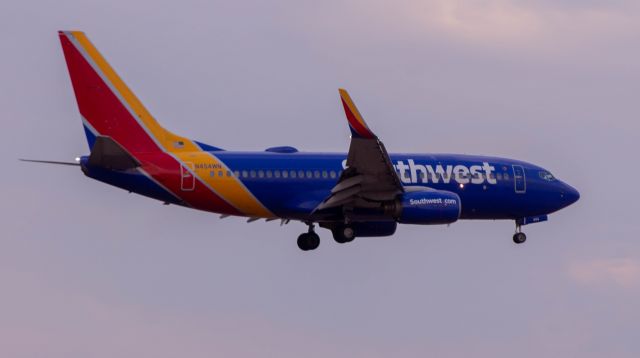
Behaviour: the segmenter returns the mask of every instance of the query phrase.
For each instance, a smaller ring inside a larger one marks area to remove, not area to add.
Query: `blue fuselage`
[[[579,194],[574,188],[556,178],[548,171],[541,167],[521,161],[495,157],[447,154],[390,154],[391,161],[397,171],[402,184],[406,187],[426,187],[454,192],[459,195],[462,204],[461,219],[518,219],[548,214],[561,209],[578,200]],[[347,154],[333,153],[304,153],[242,152],[216,151],[212,153],[226,165],[231,175],[236,176],[255,198],[273,213],[281,218],[304,219],[328,196],[338,180]],[[168,202],[180,203],[136,170],[123,172],[108,171],[100,168],[91,168],[84,157],[83,167],[88,176],[134,192]],[[212,177],[230,174],[211,167],[210,173]]]

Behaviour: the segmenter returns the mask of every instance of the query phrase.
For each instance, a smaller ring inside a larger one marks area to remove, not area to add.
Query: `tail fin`
[[[80,112],[90,148],[94,146],[97,136],[109,136],[130,153],[139,153],[161,151],[173,152],[194,151],[199,149],[195,143],[183,137],[178,136],[166,130],[158,123],[97,50],[82,31],[60,31],[59,35]]]

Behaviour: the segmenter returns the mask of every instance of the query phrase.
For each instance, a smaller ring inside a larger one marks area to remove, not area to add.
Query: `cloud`
[[[477,44],[503,44],[527,46],[541,42],[555,42],[564,39],[570,42],[589,42],[602,36],[607,37],[631,32],[639,27],[636,19],[639,8],[636,3],[624,1],[603,2],[595,1],[526,2],[513,0],[481,0],[477,1],[449,0],[415,1],[411,0],[395,7],[404,13],[405,24],[415,28],[419,33],[426,29],[430,32]]]
[[[640,287],[640,260],[636,260],[629,258],[610,258],[608,259],[598,259],[582,262],[575,262],[570,265],[568,269],[568,273],[571,278],[581,284],[588,285],[615,284],[625,288]]]
[[[507,1],[466,2],[456,1],[435,1],[431,4],[428,18],[431,24],[453,35],[474,40],[491,39],[513,39],[525,36],[532,36],[541,31],[541,20],[539,14],[529,8]]]

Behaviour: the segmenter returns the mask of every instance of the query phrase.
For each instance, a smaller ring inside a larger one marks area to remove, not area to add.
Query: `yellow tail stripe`
[[[194,163],[211,164],[222,169],[225,175],[223,178],[219,178],[215,169],[216,177],[211,177],[209,169],[196,169],[194,173],[220,196],[247,216],[266,217],[274,217],[274,214],[264,207],[236,177],[227,177],[226,173],[229,169],[217,158],[209,153],[201,151],[199,147],[191,140],[174,134],[164,129],[151,115],[141,102],[128,87],[90,41],[83,32],[73,31],[71,33],[91,59],[118,92],[121,97],[142,122],[145,127],[166,152],[172,153],[175,157],[183,163],[188,162]],[[179,146],[175,144],[181,142]]]
[[[72,34],[85,51],[99,68],[103,74],[115,88],[120,96],[125,100],[127,104],[143,123],[147,130],[149,130],[158,142],[167,149],[167,142],[165,136],[165,131],[151,115],[140,101],[122,80],[86,36],[83,32],[73,31]],[[191,143],[191,148],[183,148],[186,149],[197,150],[197,147]],[[185,147],[188,145],[185,142]]]

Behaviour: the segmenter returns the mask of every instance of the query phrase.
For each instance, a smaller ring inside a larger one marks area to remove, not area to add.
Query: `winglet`
[[[350,128],[351,132],[353,136],[359,138],[372,139],[376,137],[373,132],[369,129],[362,116],[353,102],[347,91],[344,89],[340,88],[339,91],[341,99]]]

